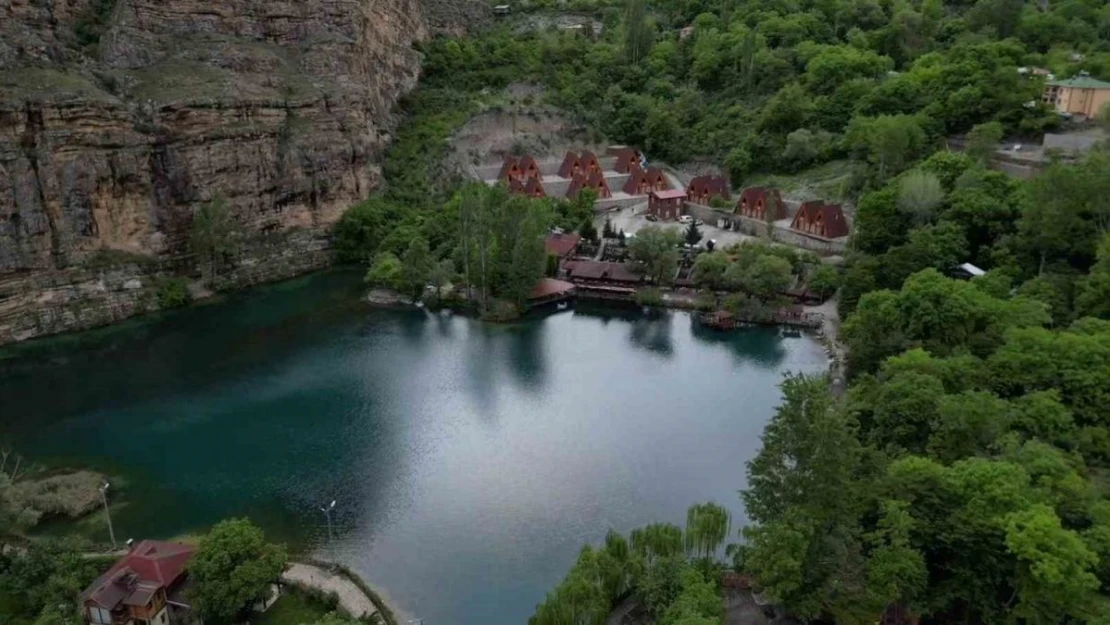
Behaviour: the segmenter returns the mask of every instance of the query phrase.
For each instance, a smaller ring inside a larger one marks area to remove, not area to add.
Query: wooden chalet
[[[582,165],[578,155],[568,150],[563,160],[558,171],[558,176],[565,178],[573,178],[583,172]]]
[[[803,203],[794,217],[790,227],[794,230],[824,238],[831,239],[849,236],[849,227],[840,205],[828,204],[818,200]]]
[[[93,625],[173,625],[192,621],[191,606],[183,592],[187,577],[186,566],[195,551],[193,547],[184,544],[147,540],[138,544],[125,556],[118,561],[79,595],[80,606],[86,623]]]
[[[565,197],[569,199],[576,199],[582,189],[593,189],[596,193],[598,199],[604,199],[611,198],[612,194],[604,176],[599,170],[591,174],[587,177],[581,174],[573,178],[567,192]]]
[[[713,197],[720,197],[724,199],[729,199],[729,186],[727,180],[722,176],[705,175],[693,178],[687,187],[686,191],[689,201],[700,204],[708,205]]]
[[[517,163],[522,175],[526,178],[541,178],[542,176],[540,169],[534,158],[529,155],[523,155]]]
[[[650,167],[645,171],[652,189],[662,191],[670,189],[671,187],[669,180],[660,168],[656,167]]]
[[[774,205],[774,214],[770,219],[777,220],[787,217],[787,211],[778,189],[762,187],[750,187],[743,190],[736,206],[736,213],[743,216],[763,221],[767,219],[766,209],[769,202]]]
[[[520,167],[519,161],[515,156],[507,155],[499,172],[497,180],[507,182],[514,180],[518,180],[522,178],[522,171]]]
[[[525,186],[519,177],[517,178],[509,178],[507,184],[509,193],[513,195],[525,195]]]
[[[673,190],[651,190],[648,195],[649,201],[649,213],[662,220],[676,220],[683,213],[684,203],[687,199],[687,193],[679,189]]]
[[[535,198],[539,198],[546,197],[546,193],[542,184],[538,178],[530,176],[524,184],[524,188],[523,191],[524,195]]]
[[[630,195],[645,195],[650,192],[653,188],[650,182],[646,171],[640,168],[638,164],[632,167],[628,172],[630,176],[623,186],[622,191]]]
[[[614,170],[619,173],[630,173],[634,169],[641,169],[642,158],[642,154],[634,148],[619,146],[615,146],[607,149],[606,154],[615,158]]]
[[[602,169],[597,157],[590,151],[586,150],[581,153],[580,163],[585,174],[601,173]]]

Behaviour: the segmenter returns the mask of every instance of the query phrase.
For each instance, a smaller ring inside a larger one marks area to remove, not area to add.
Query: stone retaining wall
[[[685,202],[686,212],[710,225],[721,227],[723,223],[726,228],[754,236],[767,238],[767,226],[765,222],[736,214],[729,211],[691,202]],[[840,255],[846,252],[847,238],[835,239],[827,239],[795,231],[779,223],[774,226],[773,241],[827,255]]]

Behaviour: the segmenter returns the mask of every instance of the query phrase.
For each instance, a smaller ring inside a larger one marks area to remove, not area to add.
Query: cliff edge
[[[224,201],[242,237],[230,270],[219,278],[220,289],[291,276],[329,263],[328,232],[343,210],[363,199],[380,184],[380,162],[397,120],[391,109],[418,81],[421,55],[412,46],[434,34],[458,34],[489,21],[488,8],[481,0],[70,0],[10,0],[0,7],[0,343],[103,324],[158,308],[157,285],[169,275],[197,275],[187,244],[196,208],[218,197]]]

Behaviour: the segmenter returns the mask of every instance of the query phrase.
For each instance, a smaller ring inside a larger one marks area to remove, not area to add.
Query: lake
[[[423,618],[426,625],[522,625],[545,594],[565,573],[583,544],[600,542],[610,527],[623,532],[653,521],[683,522],[688,505],[712,499],[732,509],[734,531],[745,522],[738,492],[745,484],[745,462],[758,451],[760,432],[780,399],[778,384],[785,371],[820,371],[828,365],[822,346],[809,338],[783,338],[768,328],[721,334],[698,328],[687,313],[669,312],[645,317],[639,311],[579,303],[575,308],[506,325],[486,324],[457,315],[375,310],[363,302],[357,274],[329,272],[233,295],[214,303],[83,334],[53,338],[0,351],[0,436],[35,461],[96,468],[112,475],[118,500],[113,515],[118,538],[170,537],[195,532],[228,516],[250,516],[274,538],[345,562],[378,587],[407,618]],[[334,539],[330,540],[321,506],[334,500]]]

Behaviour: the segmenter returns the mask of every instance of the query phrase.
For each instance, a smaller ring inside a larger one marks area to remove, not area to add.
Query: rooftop
[[[1087,76],[1077,76],[1069,79],[1057,80],[1049,81],[1048,84],[1054,86],[1071,88],[1092,89],[1110,89],[1110,82],[1100,80]]]
[[[687,197],[687,193],[683,190],[679,189],[662,190],[654,190],[650,193],[658,199],[668,199],[683,198]]]
[[[194,553],[194,547],[179,543],[145,540],[136,545],[128,554],[119,560],[106,572],[94,581],[81,595],[81,601],[90,600],[107,609],[113,609],[122,602],[128,605],[144,605],[159,588],[172,586],[183,574],[187,563]]]

